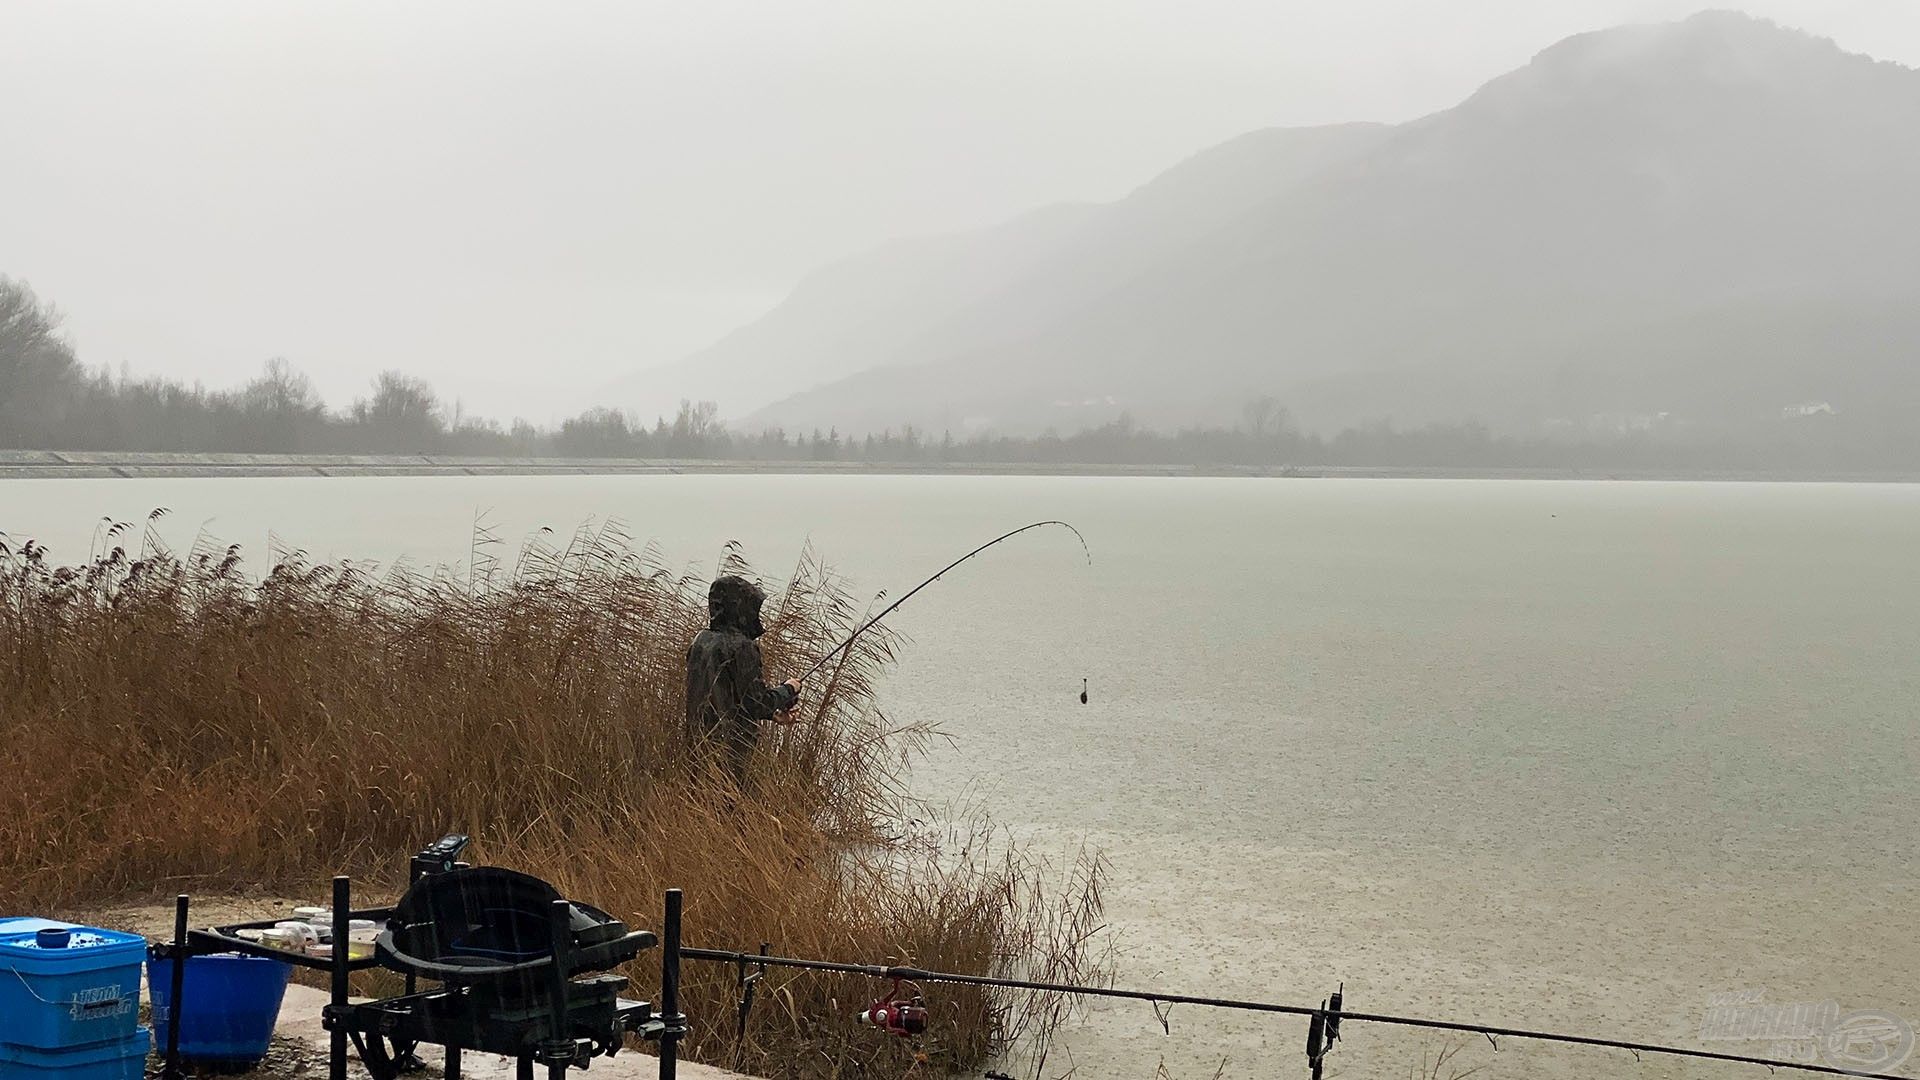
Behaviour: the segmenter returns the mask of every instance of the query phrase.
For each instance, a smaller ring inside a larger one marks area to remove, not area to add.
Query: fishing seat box
[[[66,923],[48,927],[41,920],[0,922],[0,1049],[18,1056],[18,1051],[64,1051],[126,1042],[136,1036],[141,969],[147,943],[139,936],[85,927],[71,927],[69,944],[60,948],[41,948],[36,941],[36,930],[66,928]],[[10,1060],[0,1071],[10,1080],[20,1062]]]

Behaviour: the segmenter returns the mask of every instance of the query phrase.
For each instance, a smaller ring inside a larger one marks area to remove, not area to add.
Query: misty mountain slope
[[[1213,230],[1287,188],[1375,142],[1387,129],[1379,125],[1355,124],[1320,128],[1260,130],[1237,138],[1180,163],[1113,205],[1056,205],[977,232],[899,241],[831,266],[806,279],[775,309],[697,354],[663,368],[637,373],[609,390],[613,398],[649,382],[684,387],[677,396],[717,399],[730,414],[741,415],[777,397],[878,366],[920,360],[937,350],[954,348],[960,334],[975,348],[1010,340],[1053,317],[1075,296],[1088,299],[1153,266],[1171,247]],[[1014,315],[1035,280],[1054,282],[1043,304]]]
[[[1297,384],[1286,399],[1295,410],[1335,428],[1388,419],[1404,427],[1474,418],[1499,430],[1602,433],[1668,414],[1692,428],[1718,431],[1752,426],[1794,406],[1825,402],[1853,418],[1911,417],[1920,412],[1920,306],[1912,298],[1863,298],[1775,302],[1763,296],[1701,309],[1651,323],[1622,323],[1540,344],[1508,363],[1430,364],[1330,376]]]
[[[1308,426],[1383,418],[1490,418],[1517,429],[1604,410],[1776,410],[1769,395],[1871,395],[1872,377],[1920,361],[1920,341],[1890,362],[1913,329],[1901,314],[1920,294],[1920,73],[1843,52],[1828,42],[1737,14],[1712,12],[1679,23],[1599,31],[1563,41],[1448,111],[1370,134],[1201,232],[1168,238],[1114,210],[1099,214],[1037,273],[930,325],[886,365],[795,396],[756,416],[789,426],[1073,428],[1127,411],[1151,423],[1227,419],[1253,393],[1277,393]],[[1756,394],[1700,395],[1700,384],[1740,380],[1758,318],[1798,328],[1793,355],[1769,357]],[[1230,186],[1230,153],[1209,184]]]
[[[1393,130],[1385,125],[1356,123],[1309,128],[1266,129],[1242,136],[1190,158],[1104,210],[1072,240],[1041,260],[1016,268],[993,294],[970,302],[945,319],[926,327],[885,363],[914,363],[938,355],[963,355],[1012,346],[1070,318],[1085,313],[1177,260],[1192,243],[1232,228],[1265,207],[1279,203],[1380,144]]]
[[[1029,213],[997,227],[975,232],[897,241],[829,267],[807,278],[777,307],[708,348],[676,362],[629,376],[605,390],[606,398],[619,404],[650,385],[674,386],[671,396],[720,402],[729,412],[745,412],[802,387],[869,368],[897,351],[927,325],[948,317],[957,306],[996,292],[1010,271],[1045,257],[1082,230],[1098,208],[1085,205],[1060,205]]]

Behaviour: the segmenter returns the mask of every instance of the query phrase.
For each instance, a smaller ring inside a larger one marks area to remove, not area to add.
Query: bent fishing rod
[[[1086,555],[1088,565],[1092,564],[1091,552],[1083,536],[1069,523],[1058,520],[1046,520],[1032,523],[1013,530],[982,544],[949,564],[913,588],[863,623],[838,645],[820,657],[794,681],[802,682],[816,673],[835,657],[843,653],[864,633],[915,595],[967,561],[1006,540],[1034,529],[1051,526],[1064,528],[1073,533]],[[1086,704],[1088,697],[1086,683],[1083,678],[1082,704]]]

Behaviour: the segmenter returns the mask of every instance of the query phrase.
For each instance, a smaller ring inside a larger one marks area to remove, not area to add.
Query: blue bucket
[[[37,920],[9,919],[0,935],[0,1046],[55,1051],[123,1041],[134,1036],[137,1020],[140,960],[145,951],[145,940],[135,935]]]
[[[255,1064],[266,1055],[291,973],[291,966],[278,960],[237,954],[218,954],[190,957],[185,966],[179,1050],[182,1058],[207,1066],[241,1068]],[[147,964],[154,1042],[157,1052],[164,1053],[167,1043],[173,960],[150,957]]]

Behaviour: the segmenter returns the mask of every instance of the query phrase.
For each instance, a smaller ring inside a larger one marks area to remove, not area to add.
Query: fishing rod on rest
[[[915,595],[970,559],[1003,542],[1028,531],[1044,527],[1055,526],[1067,529],[1079,542],[1086,556],[1088,565],[1092,564],[1091,551],[1084,538],[1072,524],[1058,520],[1046,520],[1032,523],[1013,530],[991,540],[966,553],[920,583],[863,623],[845,639],[818,659],[794,681],[802,682],[816,673],[835,657],[845,652],[864,633]],[[1082,704],[1088,703],[1087,679],[1083,678],[1083,687],[1080,697]]]
[[[1496,1036],[1605,1049],[1622,1049],[1634,1054],[1649,1053],[1687,1059],[1758,1065],[1813,1074],[1863,1078],[1867,1080],[1904,1080],[1899,1075],[1840,1066],[1695,1049],[1686,1047],[1487,1024],[1345,1010],[1344,988],[1316,1006],[1136,989],[954,973],[891,964],[877,965],[747,953],[739,951],[683,947],[679,954],[684,960],[725,962],[739,966],[756,965],[762,973],[770,967],[864,976],[877,979],[919,983],[1002,988],[1072,996],[1142,1001],[1158,1006],[1178,1004],[1303,1017],[1310,1019],[1309,1060],[1314,1077],[1320,1075],[1320,1060],[1333,1039],[1344,1039],[1339,1027],[1344,1021],[1484,1035],[1499,1052]]]

